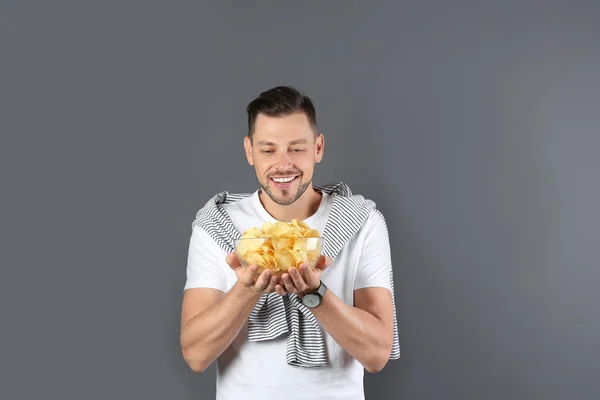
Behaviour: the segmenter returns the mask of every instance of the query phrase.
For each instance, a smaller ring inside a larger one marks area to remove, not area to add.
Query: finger
[[[320,283],[320,281],[319,277],[316,272],[311,269],[305,264],[303,264],[300,269],[304,281],[307,286],[307,287],[314,288],[318,287]]]
[[[264,291],[268,292],[272,292],[275,291],[275,286],[276,286],[279,279],[278,278],[276,275],[273,275],[269,281],[267,286],[264,290]]]
[[[244,274],[243,275],[243,280],[246,285],[249,286],[253,284],[258,270],[258,266],[256,265],[250,265],[246,270]]]
[[[229,253],[226,257],[226,261],[229,266],[234,269],[241,266],[241,264],[236,254],[234,253]]]
[[[272,275],[272,271],[269,269],[265,269],[258,277],[254,285],[256,289],[261,291],[265,289],[270,282],[270,279]]]
[[[299,270],[293,267],[289,269],[289,272],[292,278],[292,280],[296,289],[301,292],[307,289],[307,285],[302,275]]]
[[[318,260],[316,266],[322,271],[324,270],[331,265],[332,261],[332,259],[324,255],[321,255]]]
[[[283,281],[283,286],[286,291],[290,293],[294,293],[298,292],[298,290],[295,286],[292,279],[288,273],[285,274],[284,273],[282,277]]]
[[[276,284],[275,287],[275,291],[282,296],[286,295],[288,293],[281,284]]]

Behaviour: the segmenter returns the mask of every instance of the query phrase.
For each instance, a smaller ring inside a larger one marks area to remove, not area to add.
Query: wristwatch
[[[320,280],[320,285],[315,292],[308,293],[301,297],[301,303],[308,308],[314,308],[320,305],[323,297],[325,294],[327,288],[325,284]]]

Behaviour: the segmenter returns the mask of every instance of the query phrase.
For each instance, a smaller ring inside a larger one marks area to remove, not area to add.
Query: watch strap
[[[322,298],[324,296],[327,289],[326,284],[325,286],[324,282],[320,281],[320,285],[317,289],[315,293],[319,295]]]
[[[296,298],[299,303],[304,304],[302,298],[306,297],[307,296],[317,296],[321,301],[324,296],[327,289],[327,287],[324,282],[320,281],[320,284],[316,291],[306,293],[301,297],[297,296]]]

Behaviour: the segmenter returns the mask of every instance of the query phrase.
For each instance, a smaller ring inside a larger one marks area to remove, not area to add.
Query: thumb
[[[234,252],[230,253],[226,256],[226,261],[232,269],[235,269],[241,266],[241,264],[237,256]]]
[[[317,263],[317,267],[321,270],[324,270],[331,265],[332,261],[332,259],[324,255],[321,255]]]

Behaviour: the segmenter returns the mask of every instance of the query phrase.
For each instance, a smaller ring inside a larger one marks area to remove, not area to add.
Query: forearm
[[[183,326],[181,334],[181,345],[183,354],[186,361],[195,371],[200,372],[207,368],[232,342],[237,335],[261,296],[261,294],[249,290],[238,283],[216,304],[208,308],[192,318]]]
[[[381,320],[375,316],[359,308],[347,305],[330,290],[327,290],[321,303],[318,307],[311,309],[312,312],[323,327],[344,350],[357,360],[370,372],[376,372],[382,369],[389,359],[392,337]]]

